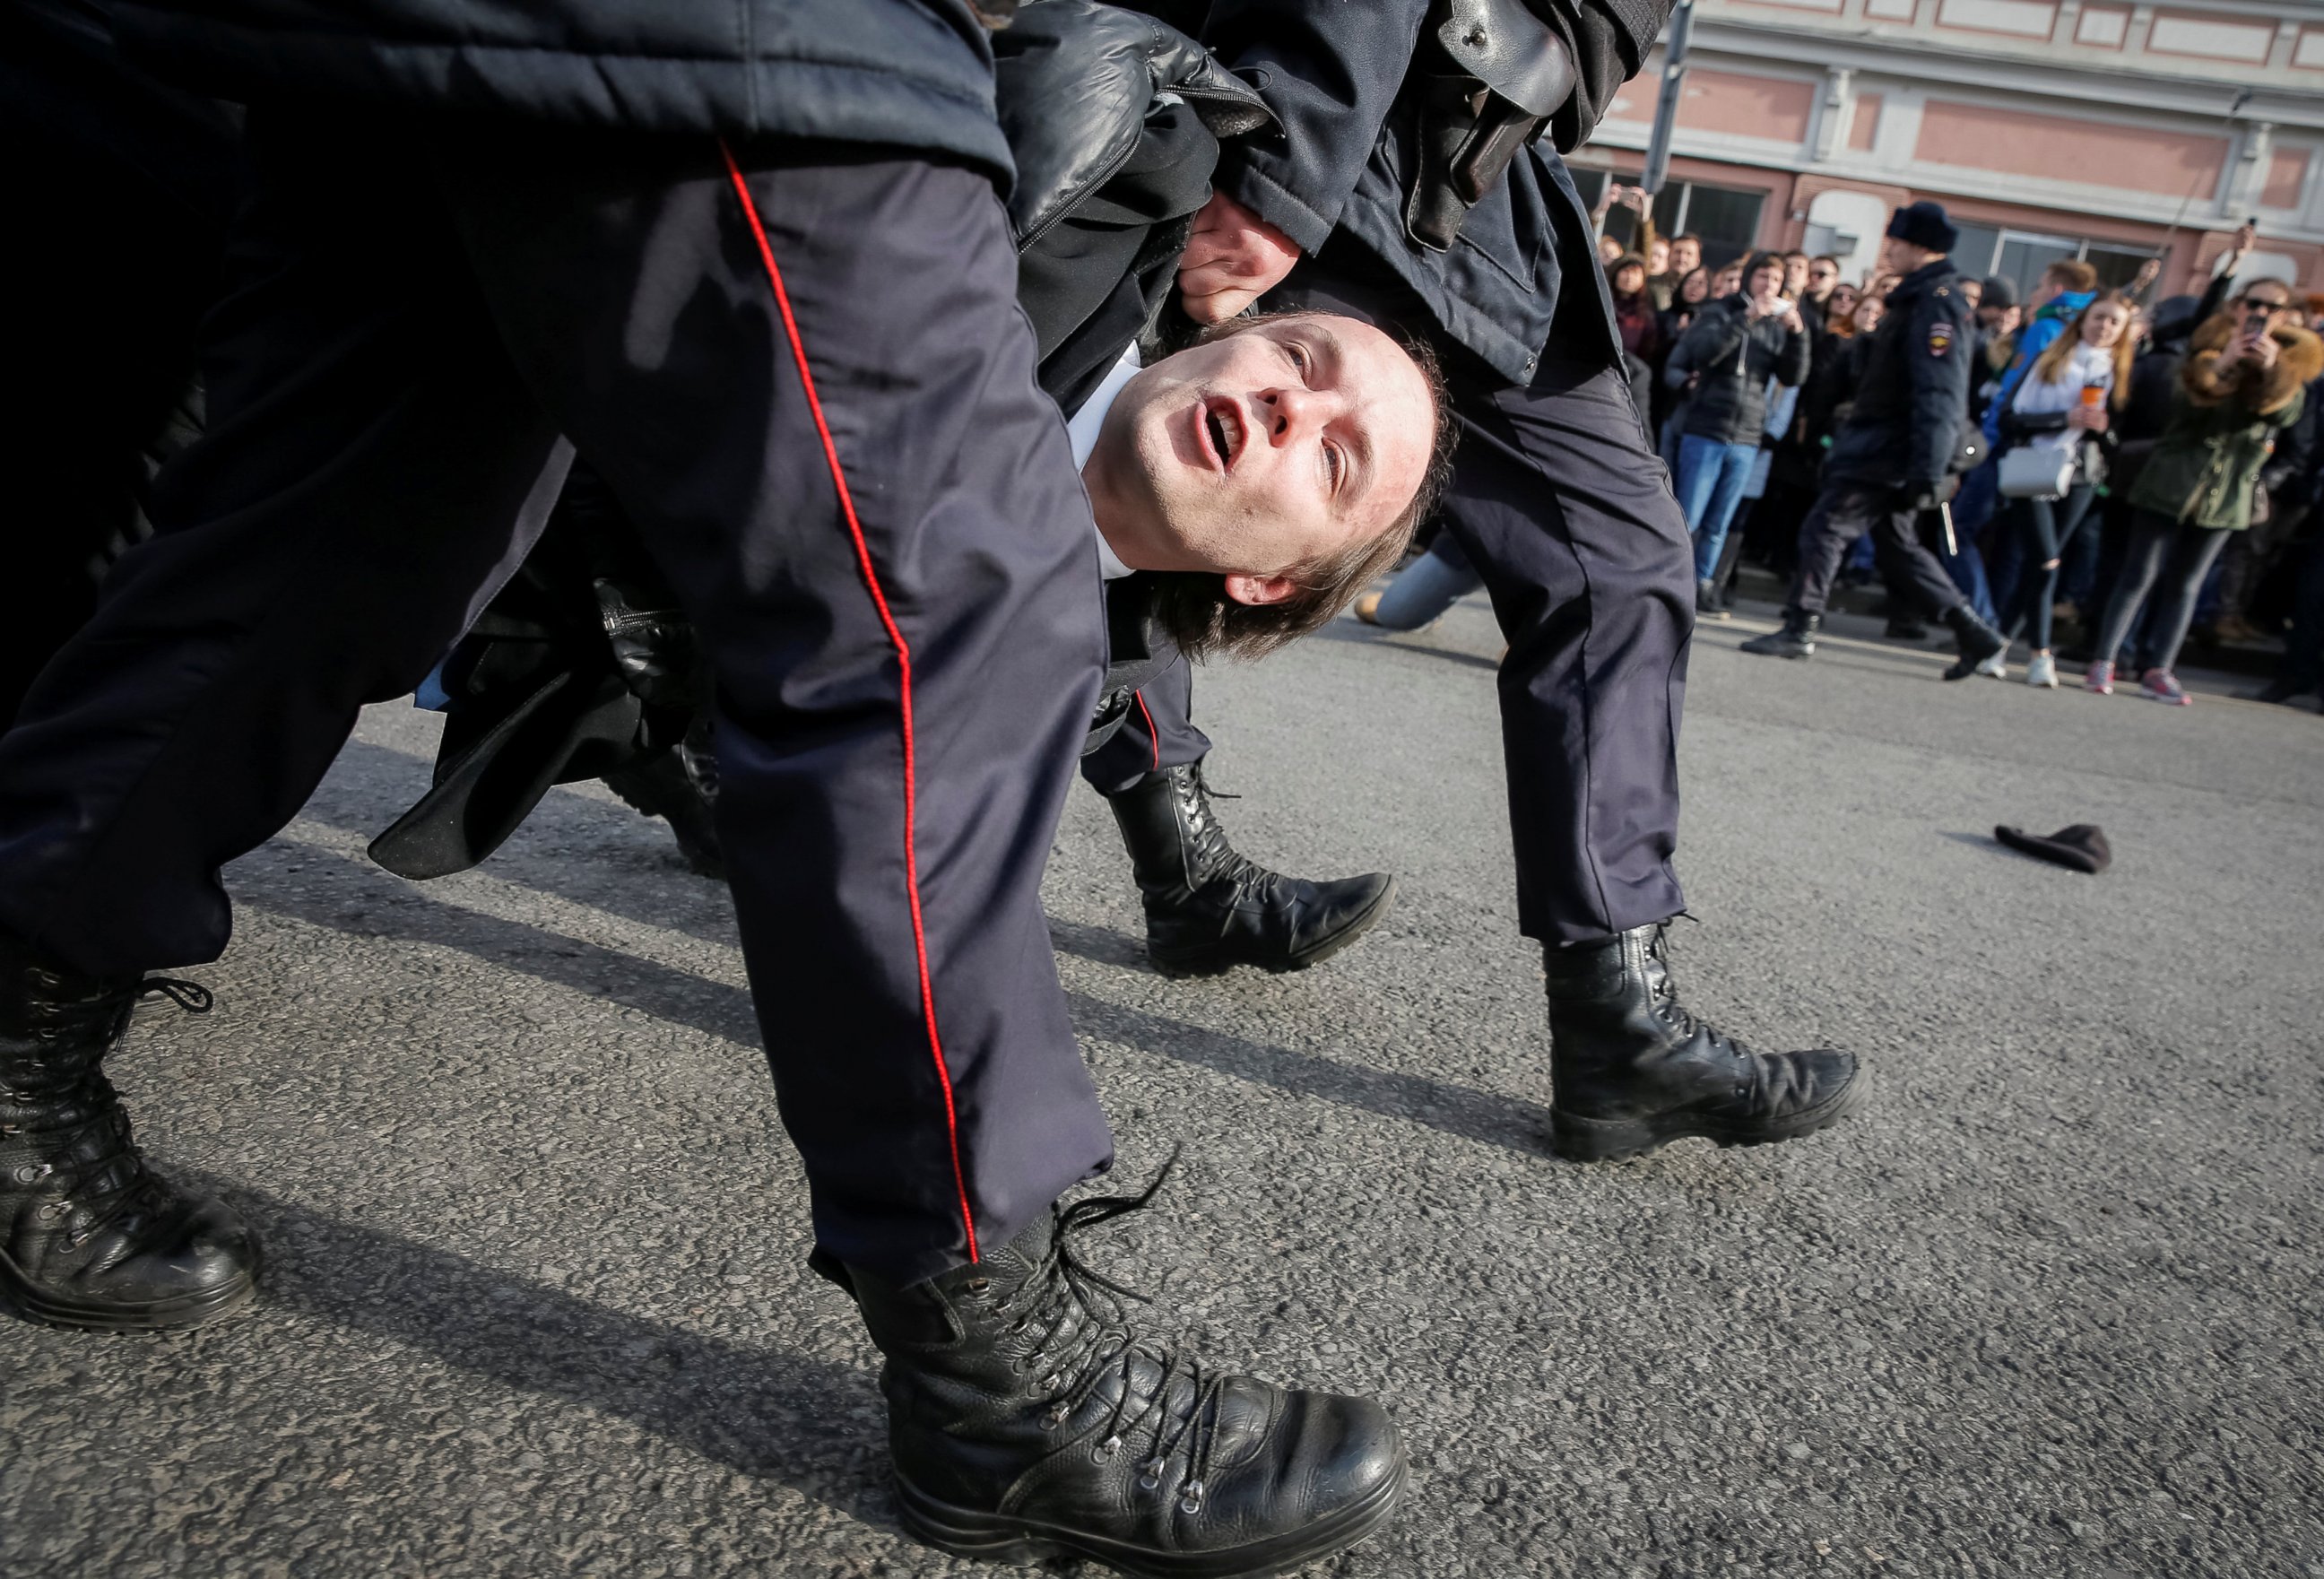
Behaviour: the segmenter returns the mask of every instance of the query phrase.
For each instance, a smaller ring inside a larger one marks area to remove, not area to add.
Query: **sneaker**
[[[2140,694],[2144,697],[2171,705],[2182,706],[2191,705],[2191,698],[2170,671],[2159,669],[2148,669],[2142,681]]]
[[[2056,689],[2060,685],[2053,656],[2048,652],[2038,652],[2032,655],[2028,663],[2024,682],[2031,687]]]
[[[1983,659],[1975,665],[1975,673],[1998,679],[2006,679],[2006,649]]]
[[[2100,660],[2091,662],[2084,673],[2083,687],[2087,691],[2102,696],[2110,696],[2114,689],[2114,666],[2111,661]]]

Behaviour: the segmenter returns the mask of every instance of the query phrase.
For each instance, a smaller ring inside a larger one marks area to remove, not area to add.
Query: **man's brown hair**
[[[1277,604],[1247,605],[1227,596],[1223,576],[1210,572],[1150,572],[1152,616],[1190,660],[1222,654],[1245,659],[1259,658],[1330,623],[1372,580],[1388,572],[1404,556],[1417,528],[1434,512],[1448,480],[1458,429],[1440,362],[1425,342],[1404,337],[1399,343],[1419,370],[1429,391],[1434,423],[1430,459],[1412,501],[1380,533],[1291,569],[1299,589]],[[1207,331],[1196,343],[1206,343],[1271,323],[1323,315],[1301,311],[1245,315]]]
[[[2096,269],[2085,260],[2064,259],[2049,263],[2043,272],[2044,278],[2061,286],[2063,291],[2073,293],[2086,293],[2097,290],[2098,280]]]

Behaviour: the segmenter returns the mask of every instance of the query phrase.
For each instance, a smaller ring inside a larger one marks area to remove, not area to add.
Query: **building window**
[[[1756,245],[1766,194],[1764,189],[1734,189],[1692,181],[1670,181],[1655,198],[1652,208],[1657,234],[1666,237],[1692,231],[1702,237],[1704,263],[1714,269],[1748,253]],[[1595,207],[1609,179],[1629,182],[1637,177],[1599,170],[1575,169],[1571,172],[1586,204]],[[1635,215],[1618,208],[1608,216],[1607,232],[1627,246],[1636,238]]]
[[[2038,283],[2042,271],[2053,262],[2077,258],[2089,263],[2097,272],[2101,289],[2127,286],[2153,251],[2124,245],[1962,223],[1957,226],[1960,236],[1951,255],[1955,265],[1965,274],[1984,277],[1998,275],[2015,282],[2023,297]]]

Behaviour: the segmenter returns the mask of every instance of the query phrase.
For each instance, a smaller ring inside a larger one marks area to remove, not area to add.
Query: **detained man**
[[[1352,944],[1388,912],[1396,884],[1384,872],[1319,882],[1277,873],[1235,851],[1212,805],[1202,771],[1210,743],[1191,723],[1188,660],[1220,653],[1254,659],[1319,626],[1399,558],[1441,485],[1452,431],[1431,359],[1355,319],[1314,315],[1240,319],[1145,369],[1132,346],[1086,396],[1067,398],[1071,447],[1092,503],[1104,594],[1090,613],[1110,636],[1111,662],[1081,748],[1081,776],[1111,808],[1142,898],[1150,960],[1174,976],[1250,965],[1278,972],[1308,968]],[[687,863],[705,876],[726,875],[715,816],[718,772],[704,697],[662,696],[654,688],[690,670],[696,638],[659,586],[632,526],[597,478],[577,465],[558,517],[521,577],[438,670],[447,723],[430,790],[371,846],[374,860],[419,882],[474,867],[511,835],[553,784],[599,776],[640,811],[669,818]],[[627,603],[619,655],[604,634],[608,588]],[[562,707],[563,725],[542,725],[542,710]]]

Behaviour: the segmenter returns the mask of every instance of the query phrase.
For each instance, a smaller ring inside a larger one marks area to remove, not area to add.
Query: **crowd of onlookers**
[[[2020,642],[2029,684],[2057,688],[2061,662],[2080,667],[2084,688],[2107,695],[2120,679],[2158,701],[2187,701],[2174,673],[2182,644],[2259,649],[2281,636],[2287,651],[2264,697],[2282,702],[2318,692],[2324,637],[2324,297],[2301,297],[2274,278],[2237,279],[2254,235],[2237,236],[2203,293],[2148,301],[2160,265],[2149,262],[2125,289],[2105,290],[2088,262],[2053,262],[2023,296],[2010,279],[1962,276],[1952,284],[1967,300],[1968,406],[1961,413],[1966,464],[1946,509],[1923,511],[1917,529],[1969,607],[2007,644],[1952,671],[2005,678]],[[1789,574],[1836,435],[1845,426],[1896,274],[1849,282],[1833,256],[1758,252],[1712,267],[1696,235],[1657,236],[1637,190],[1610,186],[1599,211],[1601,251],[1633,395],[1666,464],[1694,546],[1699,615],[1722,619],[1742,560]],[[1358,612],[1375,623],[1411,629],[1475,584],[1454,543],[1445,542]],[[1923,602],[1895,586],[1887,635],[1923,639]],[[1856,542],[1842,582],[1880,579],[1870,537]],[[1634,245],[1603,235],[1606,210],[1619,204],[1637,214]]]

